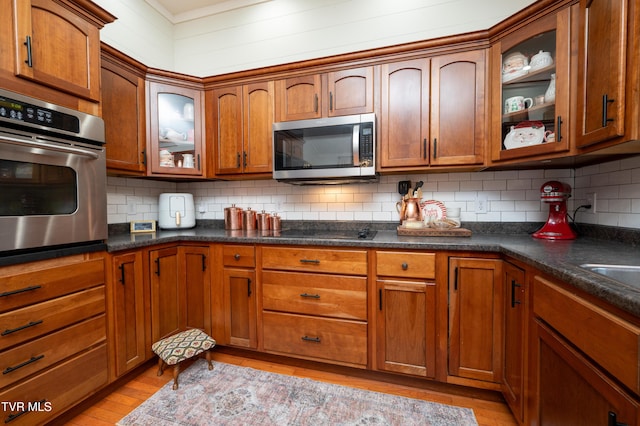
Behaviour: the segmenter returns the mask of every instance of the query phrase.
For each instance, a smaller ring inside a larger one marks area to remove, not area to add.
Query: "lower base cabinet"
[[[217,339],[228,345],[252,349],[257,349],[257,309],[256,300],[257,288],[255,266],[255,246],[231,245],[223,245],[222,250],[222,261],[223,265],[222,276],[222,306],[224,311],[223,326],[223,335]]]

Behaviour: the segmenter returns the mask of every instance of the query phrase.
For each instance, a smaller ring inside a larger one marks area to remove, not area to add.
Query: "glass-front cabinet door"
[[[505,37],[492,47],[493,78],[496,83],[492,96],[492,160],[496,162],[525,157],[540,159],[556,155],[569,150],[569,112],[570,37],[569,9],[565,9],[532,21],[517,31]]]
[[[149,82],[149,105],[150,117],[149,146],[147,155],[150,166],[149,175],[173,175],[204,176],[204,141],[202,129],[201,104],[201,94],[199,90]]]

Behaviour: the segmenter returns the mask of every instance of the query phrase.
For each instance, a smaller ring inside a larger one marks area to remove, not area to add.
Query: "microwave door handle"
[[[353,165],[357,167],[360,166],[359,150],[360,140],[360,124],[355,124],[353,127],[352,148],[353,152]]]
[[[90,157],[95,159],[99,159],[99,155],[91,151],[85,150],[78,148],[57,146],[30,140],[28,139],[23,139],[5,135],[0,133],[0,141],[2,141],[17,145],[37,148],[56,151],[65,153],[69,153],[81,155]]]

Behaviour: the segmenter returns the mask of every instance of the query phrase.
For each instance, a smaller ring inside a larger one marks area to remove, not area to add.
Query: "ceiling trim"
[[[171,12],[158,0],[144,0],[147,3],[161,14],[169,21],[173,24],[176,24],[209,16],[226,12],[232,10],[272,1],[273,0],[228,0],[208,6],[176,14],[175,15]]]

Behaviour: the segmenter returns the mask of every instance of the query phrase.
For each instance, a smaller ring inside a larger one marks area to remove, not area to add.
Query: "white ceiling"
[[[266,2],[271,0],[144,0],[171,22],[175,24],[231,10]]]

